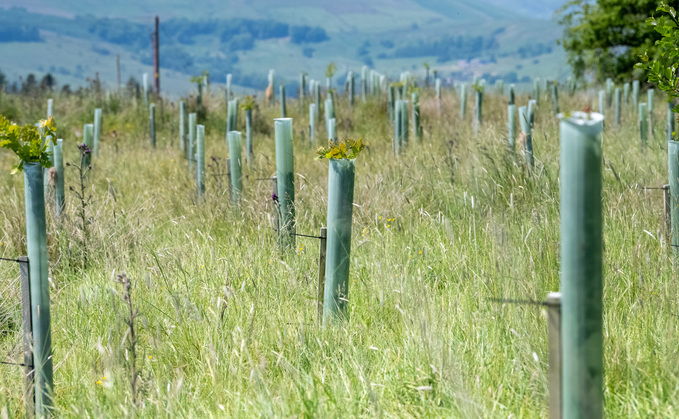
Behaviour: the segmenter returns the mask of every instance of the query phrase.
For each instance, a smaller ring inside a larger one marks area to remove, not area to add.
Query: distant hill
[[[401,71],[422,71],[425,60],[445,78],[469,79],[475,74],[498,77],[514,83],[530,76],[561,77],[565,75],[563,51],[554,43],[561,30],[545,17],[560,3],[552,0],[373,0],[369,2],[353,0],[334,1],[320,0],[203,0],[199,1],[169,0],[86,2],[75,0],[5,0],[0,18],[0,52],[4,58],[0,66],[11,81],[29,72],[54,74],[59,83],[81,84],[97,72],[108,86],[115,82],[115,55],[121,55],[123,82],[132,76],[140,80],[142,71],[151,72],[150,35],[155,14],[161,18],[161,81],[166,91],[180,93],[188,88],[190,76],[208,70],[213,81],[223,82],[225,74],[232,73],[237,85],[262,89],[269,68],[274,68],[281,79],[287,80],[292,92],[300,70],[305,70],[314,78],[321,79],[328,63],[334,61],[339,66],[336,82],[341,84],[347,69],[359,70],[364,64],[395,77]]]

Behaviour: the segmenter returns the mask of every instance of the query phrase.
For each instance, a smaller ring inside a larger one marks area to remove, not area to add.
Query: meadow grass
[[[272,221],[271,181],[258,180],[275,174],[273,122],[280,108],[260,103],[254,118],[255,163],[244,171],[242,207],[230,204],[227,179],[213,167],[207,169],[205,201],[197,201],[195,183],[178,148],[178,104],[166,102],[157,112],[157,149],[150,148],[146,112],[129,99],[114,99],[104,107],[102,144],[88,180],[91,193],[87,244],[78,225],[76,196],[67,192],[66,215],[60,222],[50,215],[48,221],[56,410],[61,417],[545,417],[547,413],[547,323],[544,308],[490,302],[490,298],[540,299],[559,288],[559,126],[545,94],[536,114],[534,137],[535,168],[529,175],[520,152],[513,156],[506,148],[506,96],[485,94],[483,124],[477,137],[472,136],[472,95],[465,120],[460,120],[458,97],[446,90],[439,117],[432,90],[421,93],[423,140],[410,143],[399,157],[393,155],[385,100],[358,101],[353,112],[343,97],[336,106],[339,137],[363,137],[370,145],[357,159],[349,298],[349,321],[343,326],[320,328],[316,321],[318,240],[298,236],[295,250],[279,253]],[[625,106],[620,130],[609,119],[603,136],[605,409],[608,417],[676,417],[679,382],[677,287],[664,227],[662,192],[641,187],[667,184],[664,105],[658,98],[654,139],[641,148],[633,105]],[[328,162],[315,160],[315,147],[308,143],[308,109],[291,100],[287,107],[294,126],[297,233],[316,235],[325,222]],[[4,151],[0,155],[0,256],[12,258],[26,253],[22,175],[8,175],[15,158]],[[5,261],[0,264],[0,360],[21,362],[19,267]],[[56,97],[54,107],[66,162],[76,162],[83,122],[91,122],[98,99],[93,95]],[[130,391],[127,312],[115,274],[124,271],[133,282],[132,300],[140,315],[136,322],[140,404],[135,408]],[[206,162],[217,156],[226,164],[225,105],[216,93],[206,99]],[[23,415],[23,378],[20,366],[0,365],[0,403],[12,417]],[[1,96],[0,111],[23,123],[45,118],[45,97]],[[594,100],[581,91],[571,98],[563,92],[560,109],[578,110]],[[66,168],[66,186],[76,186],[76,170]],[[244,131],[244,112],[240,110],[239,128]],[[325,135],[322,124],[316,125],[319,139]],[[526,104],[528,97],[519,95],[516,103]]]

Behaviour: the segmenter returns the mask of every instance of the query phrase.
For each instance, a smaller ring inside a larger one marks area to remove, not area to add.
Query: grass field
[[[87,244],[75,217],[79,202],[69,193],[64,221],[48,219],[56,407],[61,417],[375,417],[545,417],[547,413],[547,316],[541,308],[491,302],[490,298],[541,299],[559,288],[559,125],[544,94],[537,111],[534,138],[536,169],[528,176],[519,153],[513,159],[505,145],[507,98],[488,91],[484,104],[484,122],[478,137],[471,133],[471,96],[466,119],[460,120],[458,97],[446,89],[439,117],[432,91],[424,91],[421,102],[424,137],[420,143],[412,140],[401,156],[393,156],[385,100],[373,100],[350,109],[344,97],[337,106],[339,136],[362,137],[371,145],[357,158],[349,300],[350,321],[341,327],[319,328],[316,323],[317,240],[299,237],[294,251],[279,253],[272,225],[271,182],[254,180],[275,174],[273,122],[280,108],[263,105],[255,113],[255,164],[245,171],[243,204],[239,209],[230,204],[225,178],[208,168],[206,201],[198,203],[193,179],[178,148],[178,111],[176,103],[165,103],[158,127],[158,148],[149,147],[145,111],[127,100],[104,104],[103,144],[87,184],[93,196]],[[645,148],[639,145],[636,115],[631,104],[624,107],[622,128],[608,120],[603,138],[605,407],[607,417],[676,417],[679,388],[677,283],[666,242],[661,191],[641,189],[666,184],[665,106],[659,97],[655,107],[655,136]],[[307,137],[308,109],[300,114],[297,101],[287,103],[294,122],[295,180],[298,233],[313,235],[325,224],[328,162],[317,160]],[[8,174],[14,158],[4,151],[0,157],[0,257],[12,258],[25,253],[23,176]],[[17,266],[0,262],[0,353],[10,362],[21,361],[20,300]],[[92,97],[55,97],[55,115],[68,162],[76,162],[83,122],[91,122],[97,101]],[[141,314],[137,322],[137,362],[141,384],[139,408],[133,406],[130,392],[126,316],[121,287],[112,280],[122,270],[133,280],[132,301]],[[225,159],[225,105],[216,97],[207,99],[207,158]],[[14,418],[24,410],[21,367],[0,364],[0,405]],[[19,122],[32,122],[45,116],[45,99],[1,96],[0,113],[12,113]],[[582,91],[571,97],[563,92],[561,110],[578,110],[594,100]],[[76,186],[76,171],[67,168],[66,186]],[[88,255],[88,265],[82,268],[83,252]],[[526,104],[528,97],[520,94],[518,104]]]

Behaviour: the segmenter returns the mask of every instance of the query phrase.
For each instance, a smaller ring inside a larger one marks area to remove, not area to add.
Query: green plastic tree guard
[[[233,121],[233,111],[234,113],[233,104],[233,100],[229,100],[227,104],[227,110],[226,127],[227,139],[228,137],[228,133],[234,130]]]
[[[102,108],[96,108],[94,112],[94,131],[93,146],[92,151],[95,156],[97,156],[99,152],[99,145],[101,136],[102,128]]]
[[[155,111],[155,104],[152,103],[150,106],[149,119],[149,128],[150,140],[152,147],[156,148],[156,134]]]
[[[353,71],[349,71],[347,76],[348,78],[349,98],[350,106],[354,107],[355,101],[355,77]]]
[[[640,84],[638,80],[634,80],[632,84],[632,94],[633,104],[635,108],[638,108],[639,104],[639,96]]]
[[[142,78],[142,85],[143,91],[144,107],[148,109],[149,101],[149,96],[148,73],[144,72]]]
[[[388,92],[388,110],[389,122],[393,124],[395,113],[394,109],[396,98],[396,93],[395,91],[396,89],[394,85],[389,85]]]
[[[48,117],[53,116],[53,99],[51,98],[49,98],[47,102],[47,118],[50,118]]]
[[[483,96],[483,92],[477,89],[475,93],[474,122],[473,120],[474,131],[476,135],[482,123],[482,114]]]
[[[408,114],[409,102],[406,100],[401,100],[401,113],[400,120],[401,124],[400,133],[402,139],[400,143],[403,146],[407,145],[409,141],[409,121]]]
[[[642,102],[643,103],[639,103],[639,127],[640,137],[642,144],[646,144],[648,141],[648,119],[647,104]]]
[[[614,107],[615,127],[620,127],[621,123],[621,97],[622,93],[620,88],[616,86],[615,90]]]
[[[189,122],[189,132],[188,139],[189,139],[187,147],[187,154],[188,166],[189,170],[192,170],[195,157],[194,154],[194,148],[196,133],[197,117],[197,113],[190,113],[188,118]]]
[[[528,167],[532,167],[534,165],[534,161],[532,143],[532,132],[531,125],[528,108],[525,106],[519,107],[519,118],[522,132],[525,134],[524,150],[524,155],[526,163]]]
[[[335,143],[338,139],[336,132],[336,119],[331,117],[328,121],[328,134],[329,140],[335,141]]]
[[[321,91],[319,82],[316,81],[314,84],[314,90],[315,102],[317,105],[317,111],[321,110],[320,109],[321,103]],[[319,113],[321,112],[317,112],[317,116]]]
[[[551,85],[552,97],[553,111],[555,115],[559,114],[559,104],[558,87],[556,82],[552,82]]]
[[[673,263],[675,267],[679,264],[679,142],[671,140],[668,143],[668,169],[670,196],[670,222],[671,228],[670,237],[672,246]]]
[[[532,137],[532,129],[534,128],[535,118],[535,110],[537,106],[537,104],[536,100],[532,99],[533,100],[529,100],[527,110],[528,114],[527,114],[529,126],[531,131],[531,139]]]
[[[402,145],[402,137],[400,132],[402,124],[401,121],[402,116],[401,115],[401,100],[396,100],[394,104],[394,119],[393,123],[394,127],[394,135],[393,150],[395,155],[398,155],[400,153],[400,149]]]
[[[296,241],[294,235],[295,231],[294,180],[293,135],[292,118],[280,118],[275,120],[275,139],[276,161],[276,168],[279,210],[280,212],[279,217],[280,223],[279,232],[280,248],[285,249],[294,248]]]
[[[226,75],[225,97],[227,104],[229,100],[231,100],[232,93],[231,86],[232,78],[232,74],[230,73]]]
[[[675,127],[675,114],[673,111],[675,104],[673,100],[668,102],[667,117],[667,122],[666,133],[667,141],[670,141],[674,139]]]
[[[35,374],[35,411],[38,418],[48,416],[53,402],[53,367],[51,339],[49,285],[46,234],[46,221],[44,193],[43,170],[39,163],[31,162],[24,162],[25,200],[27,239],[27,248],[29,263],[29,273]]]
[[[648,99],[648,120],[649,136],[653,138],[654,128],[654,89],[648,89],[647,93]]]
[[[361,94],[362,102],[365,103],[367,98],[367,90],[368,86],[367,85],[368,70],[367,66],[363,66],[361,72]]]
[[[94,124],[84,124],[83,135],[83,141],[87,146],[91,150],[93,146]],[[84,166],[87,167],[91,164],[91,153],[84,156],[83,159]]]
[[[281,114],[281,118],[285,118],[286,116],[286,97],[285,86],[286,85],[282,84],[279,86],[280,92],[280,98]]]
[[[347,311],[350,259],[353,201],[355,173],[355,165],[354,160],[344,159],[330,159],[329,164],[326,259],[323,316],[326,325],[329,321],[347,319],[348,309]]]
[[[507,128],[508,132],[508,146],[511,151],[515,151],[516,129],[516,106],[513,102],[508,105],[508,124]]]
[[[598,110],[600,114],[605,115],[605,91],[603,90],[599,90],[598,95]]]
[[[627,82],[623,84],[623,94],[625,102],[625,104],[629,104],[630,94],[630,84]]]
[[[311,145],[315,144],[316,140],[316,103],[309,103],[309,137]]]
[[[602,114],[575,112],[569,117],[560,114],[561,161],[560,178],[561,250],[562,335],[563,383],[563,417],[596,419],[603,417],[603,350],[602,327],[602,199],[601,195],[602,183],[601,167],[602,163],[601,136],[604,118]]]
[[[237,131],[233,131],[228,133],[229,158],[231,175],[232,196],[234,204],[239,205],[242,197],[242,164],[241,151],[242,147],[241,142],[241,133]]]
[[[463,83],[460,88],[460,119],[464,119],[466,115],[467,97],[467,87],[466,83]]]
[[[413,127],[413,137],[415,141],[419,141],[421,138],[421,128],[420,113],[419,92],[414,90],[411,94],[412,106],[411,110]]]
[[[205,192],[205,149],[204,145],[205,131],[205,126],[198,124],[196,131],[196,178],[197,194],[199,199],[203,199]]]
[[[65,175],[63,157],[63,140],[58,138],[56,146],[53,149],[54,166],[56,171],[55,194],[55,213],[56,217],[60,217],[65,208]]]
[[[437,78],[435,80],[435,90],[436,98],[439,100],[441,100],[442,96],[441,95],[441,79]]]
[[[246,159],[248,166],[254,163],[254,154],[252,134],[252,109],[246,109]]]
[[[606,85],[606,107],[609,108],[611,107],[613,95],[613,90],[614,84],[612,79],[607,77],[605,87]]]
[[[180,136],[179,140],[181,153],[186,154],[186,111],[185,102],[181,101],[179,105],[180,113],[180,121],[179,126]]]

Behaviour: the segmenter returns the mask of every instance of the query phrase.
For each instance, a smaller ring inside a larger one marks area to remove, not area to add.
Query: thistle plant
[[[78,198],[80,205],[78,212],[78,216],[80,223],[79,228],[82,234],[81,243],[83,257],[82,262],[83,270],[87,265],[88,257],[87,253],[89,237],[88,225],[91,223],[87,216],[87,209],[92,199],[92,195],[86,191],[86,186],[87,176],[93,167],[86,162],[92,152],[87,144],[81,144],[77,146],[80,153],[80,164],[66,163],[66,166],[75,168],[78,173],[79,185],[78,190],[72,186],[69,186],[69,190]]]
[[[137,364],[137,354],[136,347],[137,343],[134,323],[139,314],[138,310],[135,309],[132,300],[132,286],[131,281],[124,271],[117,275],[115,281],[123,286],[123,300],[127,307],[129,316],[126,320],[126,324],[128,328],[128,332],[125,339],[128,341],[128,348],[130,352],[129,364],[130,370],[130,381],[132,400],[136,408],[137,405],[137,393],[138,389],[137,384],[138,379]]]
[[[23,170],[24,163],[39,163],[43,167],[51,167],[49,146],[55,137],[56,125],[54,120],[51,116],[46,120],[41,120],[39,124],[40,130],[35,126],[30,124],[20,126],[8,120],[4,116],[0,115],[0,147],[8,149],[14,152],[19,158],[19,162],[11,169],[11,175]]]
[[[345,139],[338,141],[329,141],[329,142],[327,147],[320,147],[317,149],[318,159],[355,159],[358,155],[366,146],[361,137],[357,140],[349,139]]]

